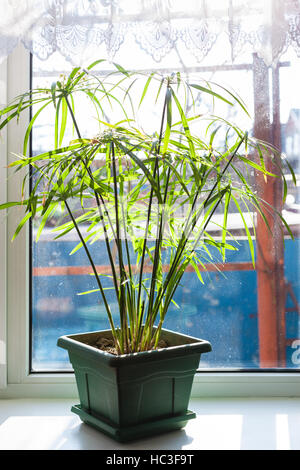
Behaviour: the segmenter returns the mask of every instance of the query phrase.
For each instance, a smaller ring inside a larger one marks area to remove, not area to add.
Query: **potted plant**
[[[227,226],[229,207],[232,203],[241,215],[254,263],[254,251],[251,233],[243,214],[253,208],[267,221],[265,214],[266,206],[255,192],[248,169],[262,172],[267,179],[274,176],[266,170],[265,158],[273,158],[274,147],[248,137],[247,133],[221,116],[198,113],[196,101],[202,95],[248,112],[239,96],[221,86],[207,81],[188,83],[179,73],[164,77],[158,74],[131,73],[116,64],[116,73],[103,76],[91,71],[103,61],[97,61],[86,69],[75,68],[68,77],[62,77],[50,87],[28,91],[2,110],[0,129],[29,107],[34,110],[25,135],[22,154],[8,166],[27,170],[19,201],[3,204],[0,208],[6,209],[15,205],[24,206],[25,214],[15,231],[15,237],[30,218],[38,219],[37,240],[50,217],[59,209],[66,217],[66,221],[53,229],[58,238],[73,230],[78,234],[79,247],[85,251],[98,292],[106,310],[110,329],[65,336],[58,338],[58,346],[68,350],[77,381],[80,403],[71,409],[83,420],[118,440],[123,441],[183,427],[195,414],[187,409],[194,375],[198,367],[201,354],[211,351],[210,342],[163,329],[164,321],[186,268],[191,265],[203,283],[199,266],[205,267],[205,261],[213,262],[212,249],[219,251],[224,261],[227,249],[236,249],[230,244],[231,236]],[[27,155],[30,134],[41,113],[54,106],[54,147],[39,155]],[[118,312],[112,312],[103,282],[103,273],[98,273],[89,245],[100,239],[104,239],[111,270],[109,276],[118,308]],[[85,95],[95,108],[100,131],[95,135],[82,134],[79,124],[83,111],[76,106],[76,96]],[[155,119],[155,129],[147,133],[137,123],[146,100],[160,108],[160,117]],[[118,122],[108,122],[107,105],[118,108]],[[75,135],[66,143],[68,123],[72,124]],[[25,191],[27,178],[31,181],[29,193]],[[216,224],[216,231],[208,231],[209,224]]]

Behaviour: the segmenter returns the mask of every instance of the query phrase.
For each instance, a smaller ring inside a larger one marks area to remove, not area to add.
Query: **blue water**
[[[201,357],[203,367],[246,368],[259,368],[257,304],[257,284],[255,271],[236,271],[221,273],[203,273],[204,286],[200,282],[195,273],[185,273],[180,286],[175,295],[174,299],[180,308],[171,303],[164,327],[209,340],[213,348],[212,352]],[[57,339],[60,335],[109,328],[104,306],[98,293],[79,296],[78,293],[97,288],[93,276],[85,275],[72,276],[33,276],[32,316],[33,338],[32,363],[34,370],[68,369],[70,366],[66,352],[56,346]],[[84,252],[80,250],[70,257],[69,253],[77,243],[71,242],[41,242],[33,243],[33,266],[83,266],[88,264]],[[293,241],[287,240],[285,244],[285,278],[291,283],[298,302],[300,301],[299,257],[300,238]],[[300,338],[300,330],[299,315],[295,312],[291,312],[286,315],[286,338]],[[244,262],[251,261],[249,249],[246,241],[239,241],[239,251],[228,251],[227,262]],[[95,264],[109,264],[106,253],[100,243],[92,247]],[[291,357],[295,350],[290,346],[286,346],[287,367],[300,367]],[[106,291],[116,322],[118,317],[116,300],[112,291]],[[103,287],[111,286],[111,281],[103,276]],[[286,307],[293,307],[293,302],[288,298]]]

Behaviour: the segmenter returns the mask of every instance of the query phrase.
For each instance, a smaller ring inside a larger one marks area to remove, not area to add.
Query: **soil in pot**
[[[108,338],[102,337],[100,335],[100,337],[96,339],[97,340],[86,344],[95,348],[114,355],[117,355],[117,351],[114,345],[114,344],[113,340]],[[168,342],[164,340],[160,340],[158,343],[158,347],[155,349],[160,349],[169,347],[169,346]]]

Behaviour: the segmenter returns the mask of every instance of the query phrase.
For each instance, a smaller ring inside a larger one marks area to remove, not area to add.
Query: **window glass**
[[[240,217],[235,208],[230,208],[229,226],[233,233],[238,251],[229,251],[224,265],[220,257],[215,260],[218,269],[209,268],[203,275],[204,284],[200,283],[194,270],[186,272],[174,299],[178,307],[172,303],[164,327],[209,340],[213,348],[212,352],[203,356],[202,367],[212,369],[231,369],[260,370],[272,368],[296,369],[300,367],[300,325],[299,240],[300,202],[299,184],[295,187],[288,175],[288,189],[283,214],[293,230],[294,240],[285,232],[284,245],[279,236],[270,245],[265,232],[258,229],[259,240],[254,245],[257,258],[256,269],[252,265],[250,252]],[[35,240],[37,222],[32,223],[32,371],[70,370],[70,365],[66,353],[55,345],[59,335],[110,328],[102,301],[97,293],[82,296],[78,294],[95,288],[86,256],[82,249],[70,254],[78,243],[77,234],[72,232],[55,241],[52,229],[56,223],[63,221],[61,214],[56,213],[43,232],[37,244]],[[222,62],[220,48],[204,62],[195,66],[191,57],[186,57],[184,69],[191,77],[198,74],[237,91],[246,103],[252,117],[252,122],[243,116],[232,116],[229,108],[218,109],[224,116],[238,120],[240,127],[248,127],[252,133],[259,132],[262,139],[266,136],[285,153],[299,180],[300,99],[297,80],[300,64],[293,52],[286,53],[276,70],[265,68],[257,57],[250,55],[240,56],[236,64]],[[48,85],[61,74],[69,73],[71,65],[54,55],[46,61],[32,60],[32,87]],[[54,139],[53,121],[48,113],[43,113],[37,121],[33,131],[32,146],[33,155],[47,150],[52,146]],[[79,124],[83,135],[90,137],[98,133],[98,125],[91,112],[89,120],[87,104],[80,102]],[[96,265],[106,273],[109,265],[103,239],[91,246]],[[166,60],[163,69],[182,70],[182,62],[175,53]],[[158,65],[143,60],[138,54],[132,57],[132,67],[147,68]],[[108,294],[112,310],[116,314],[116,303],[112,294]],[[150,114],[150,118],[145,124],[149,132],[156,116]],[[264,128],[260,115],[267,116],[268,125]],[[71,125],[66,140],[73,138],[73,130]],[[274,191],[277,195],[283,189],[276,186]],[[202,101],[199,106],[206,107]]]

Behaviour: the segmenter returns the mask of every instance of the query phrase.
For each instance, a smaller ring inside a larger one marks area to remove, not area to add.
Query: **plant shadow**
[[[84,423],[80,423],[73,426],[64,436],[65,440],[60,445],[57,442],[57,449],[68,449],[75,446],[77,449],[86,450],[159,450],[179,450],[184,448],[189,445],[193,441],[192,437],[188,435],[184,429],[159,434],[153,437],[143,438],[126,443],[121,443],[116,441],[89,425]]]

